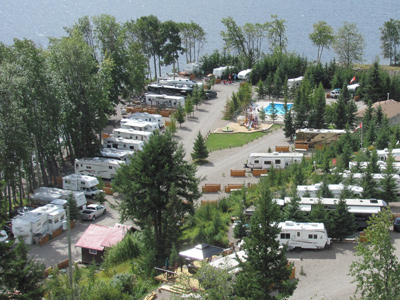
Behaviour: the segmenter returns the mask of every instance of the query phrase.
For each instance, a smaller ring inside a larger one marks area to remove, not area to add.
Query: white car
[[[81,213],[81,219],[84,220],[90,220],[94,221],[96,218],[101,216],[105,214],[106,212],[106,207],[102,205],[98,204],[89,204]]]

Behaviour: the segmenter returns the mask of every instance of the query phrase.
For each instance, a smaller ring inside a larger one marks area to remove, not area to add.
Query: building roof
[[[380,106],[381,106],[383,113],[390,119],[400,114],[400,102],[390,99],[392,100],[379,101],[374,103],[372,106],[375,110]],[[362,118],[367,108],[365,108],[357,112],[356,117],[358,118]]]
[[[96,250],[99,251],[103,251],[105,247],[110,247],[121,241],[131,227],[125,225],[119,224],[115,224],[114,227],[110,227],[102,225],[91,224],[86,230],[78,241],[75,246],[78,247]]]

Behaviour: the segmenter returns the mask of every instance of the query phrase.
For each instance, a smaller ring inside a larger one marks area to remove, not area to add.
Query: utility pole
[[[69,277],[70,289],[73,290],[73,284],[72,279],[73,281],[72,274],[72,263],[71,244],[71,231],[70,224],[71,226],[70,219],[70,202],[67,207],[67,217],[68,235],[68,247],[69,265]],[[73,295],[72,298],[73,300]]]

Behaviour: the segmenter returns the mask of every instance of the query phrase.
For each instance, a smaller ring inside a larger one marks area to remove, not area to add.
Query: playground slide
[[[252,126],[253,122],[252,120],[247,128],[248,129],[250,129]]]

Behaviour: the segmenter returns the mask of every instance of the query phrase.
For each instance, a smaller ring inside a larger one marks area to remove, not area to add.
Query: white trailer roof
[[[346,130],[336,129],[318,129],[308,128],[304,128],[302,129],[298,129],[297,128],[296,133],[300,132],[307,133],[313,133],[317,134],[330,133],[341,134],[345,134],[346,132]]]
[[[290,221],[286,221],[284,222],[280,222],[278,225],[279,228],[281,228],[281,230],[305,230],[324,231],[325,229],[325,227],[323,223],[302,223]]]
[[[354,207],[358,206],[379,207],[386,207],[387,203],[383,200],[379,199],[344,199],[344,202],[345,200],[347,206],[352,206]],[[328,198],[306,197],[302,197],[301,196],[299,205],[312,205],[317,204],[319,200],[320,201],[325,205],[337,205],[337,203],[341,200],[338,198]],[[291,197],[285,197],[285,203],[287,203],[291,202]]]
[[[271,153],[252,153],[251,152],[250,157],[254,157],[273,158],[280,158],[278,157],[285,158],[301,158],[303,157],[303,153],[285,153],[273,152]]]

